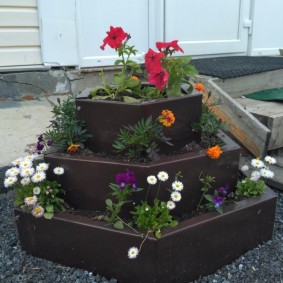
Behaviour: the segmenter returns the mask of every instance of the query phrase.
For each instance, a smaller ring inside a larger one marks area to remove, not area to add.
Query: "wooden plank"
[[[0,48],[0,66],[18,66],[25,65],[42,64],[41,55],[41,51],[39,47],[35,47],[33,48]]]
[[[40,46],[40,41],[39,32],[38,28],[30,29],[1,29],[0,27],[0,45],[1,47],[22,46]]]
[[[0,7],[37,7],[37,3],[36,0],[0,0]]]
[[[3,27],[38,27],[38,19],[37,10],[35,9],[0,9],[0,26]]]
[[[267,151],[267,147],[270,139],[271,131],[265,126],[260,123],[253,115],[248,112],[230,96],[217,85],[214,81],[214,79],[210,79],[208,80],[203,80],[202,82],[206,87],[207,91],[211,91],[212,94],[209,103],[216,104],[212,108],[216,114],[228,124],[230,128],[230,132],[248,149],[256,156],[264,156]]]

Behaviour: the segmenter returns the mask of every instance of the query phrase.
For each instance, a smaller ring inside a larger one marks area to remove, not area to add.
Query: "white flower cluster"
[[[269,169],[264,162],[264,161],[269,164],[276,164],[276,159],[270,156],[266,156],[263,161],[258,158],[254,159],[251,160],[251,166],[256,169],[251,172],[250,180],[256,182],[261,178],[261,177],[270,179],[274,177],[274,173],[270,170]],[[241,171],[243,172],[247,172],[250,169],[248,165],[245,165],[241,167]]]
[[[23,158],[19,158],[12,162],[13,167],[12,167],[5,172],[5,176],[4,185],[7,188],[11,187],[14,185],[18,184],[22,186],[26,186],[32,184],[38,184],[46,179],[46,172],[50,166],[46,163],[42,162],[36,165],[33,164],[34,160],[39,156],[37,154],[33,154],[27,156]],[[39,195],[41,191],[40,186],[36,185],[38,186],[33,187],[33,196],[29,196],[24,199],[25,205],[33,207],[32,214],[36,217],[41,217],[44,213],[44,208],[37,204],[38,198],[37,196]],[[64,173],[64,169],[61,167],[57,167],[52,171],[57,175],[61,175]]]
[[[180,192],[183,190],[184,186],[182,182],[177,180],[172,183],[172,187],[171,200],[167,201],[167,207],[170,211],[176,207],[176,202],[180,201],[182,197]],[[155,175],[151,175],[147,177],[147,181],[149,185],[153,185],[157,184],[158,180],[161,182],[163,182],[167,181],[169,177],[167,172],[163,171],[160,171],[157,175],[157,179]],[[136,259],[139,253],[139,249],[136,247],[131,247],[128,251],[128,258],[130,259]]]

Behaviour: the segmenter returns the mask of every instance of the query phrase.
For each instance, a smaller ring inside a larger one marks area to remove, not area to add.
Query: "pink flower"
[[[160,52],[156,52],[150,48],[149,49],[145,56],[145,66],[147,71],[150,72],[153,70],[157,69],[161,69],[162,67],[161,62],[161,58],[165,57],[164,56],[164,54]]]
[[[125,33],[121,27],[116,27],[110,26],[110,31],[107,32],[108,36],[103,40],[103,44],[99,47],[103,50],[104,50],[106,45],[108,45],[112,48],[118,49],[121,45],[124,39],[126,39],[128,35],[129,34]]]
[[[150,73],[148,77],[148,80],[150,84],[154,84],[157,88],[158,89],[161,91],[164,87],[168,85],[168,83],[169,75],[165,69],[161,68],[161,69],[154,70],[151,72]]]
[[[166,51],[170,49],[171,47],[173,51],[179,51],[183,53],[184,53],[184,51],[178,44],[178,40],[174,40],[170,42],[158,42],[157,41],[156,46],[159,51]]]

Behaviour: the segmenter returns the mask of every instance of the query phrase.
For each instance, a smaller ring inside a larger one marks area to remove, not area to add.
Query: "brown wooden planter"
[[[89,94],[90,89],[86,89],[76,100],[77,115],[77,119],[85,121],[85,126],[88,132],[94,136],[86,143],[89,148],[95,152],[113,152],[112,144],[114,143],[120,130],[123,126],[134,125],[142,118],[147,119],[150,115],[154,120],[160,115],[162,110],[167,109],[173,111],[176,121],[171,127],[165,128],[165,135],[171,138],[171,142],[175,145],[173,147],[168,145],[162,144],[161,149],[165,152],[170,152],[173,150],[182,148],[187,144],[193,141],[199,142],[200,138],[200,133],[192,131],[191,124],[198,121],[201,115],[202,99],[202,94],[196,92],[192,94],[178,97],[156,100],[133,104],[129,104],[116,101],[98,101],[87,98]]]
[[[195,280],[202,276],[213,273],[218,269],[234,260],[249,250],[266,241],[270,240],[272,236],[276,205],[276,195],[268,188],[262,196],[240,201],[239,203],[230,205],[224,208],[224,214],[220,215],[216,212],[211,212],[183,221],[173,228],[164,229],[161,239],[149,237],[145,242],[138,258],[131,260],[127,258],[127,252],[130,247],[139,245],[143,239],[138,235],[134,234],[131,229],[117,230],[104,223],[80,216],[60,213],[51,220],[37,219],[22,210],[15,208],[19,235],[22,247],[28,254],[50,260],[64,265],[86,269],[103,275],[109,278],[114,277],[121,283],[176,282],[180,283]]]
[[[115,178],[116,174],[123,172],[127,169],[134,171],[138,180],[138,186],[146,189],[141,192],[134,194],[134,201],[144,199],[148,185],[146,182],[146,177],[153,174],[156,175],[161,171],[166,171],[172,178],[161,187],[159,198],[165,201],[169,200],[170,194],[167,189],[171,189],[171,184],[174,180],[174,176],[177,172],[181,172],[183,177],[181,180],[184,184],[184,189],[182,192],[182,199],[174,210],[175,215],[181,214],[195,210],[201,196],[201,184],[199,180],[199,176],[202,171],[206,175],[215,177],[214,188],[219,188],[229,182],[230,190],[233,190],[236,184],[238,176],[239,146],[223,133],[219,135],[224,142],[223,153],[219,159],[213,160],[208,157],[205,151],[197,151],[165,158],[151,162],[146,165],[139,163],[132,163],[95,157],[64,154],[54,154],[46,155],[45,159],[50,165],[50,169],[61,165],[65,170],[65,174],[60,177],[60,182],[66,193],[65,197],[66,201],[76,208],[88,210],[101,211],[105,211],[105,199],[110,198],[111,189],[108,187],[110,182],[115,183]],[[149,199],[152,201],[156,194],[157,185],[150,190]],[[50,174],[49,178],[55,178],[54,174]],[[127,210],[131,210],[131,205]]]

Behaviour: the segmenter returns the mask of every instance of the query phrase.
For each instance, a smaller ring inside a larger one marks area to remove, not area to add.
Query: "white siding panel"
[[[40,48],[0,48],[0,66],[18,66],[27,65],[42,64],[41,57],[41,53]]]
[[[35,65],[42,64],[42,60],[40,43],[39,26],[37,4],[37,0],[0,0],[0,67]]]
[[[40,46],[39,33],[38,29],[4,29],[0,28],[0,39],[1,47],[20,46]]]
[[[37,10],[35,9],[12,9],[0,8],[0,26],[3,27],[38,27],[38,19]]]
[[[0,7],[36,7],[37,5],[36,0],[0,0]]]

